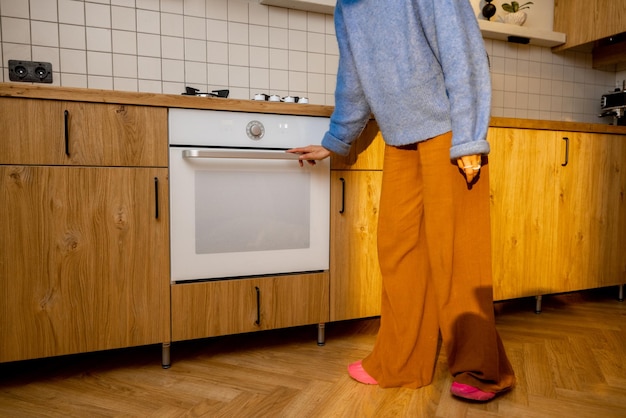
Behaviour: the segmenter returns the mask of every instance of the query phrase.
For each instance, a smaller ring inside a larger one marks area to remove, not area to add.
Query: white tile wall
[[[223,88],[230,88],[230,97],[247,99],[260,92],[309,97],[311,103],[332,105],[338,56],[332,16],[262,5],[255,0],[0,0],[0,81],[8,81],[8,59],[44,60],[54,64],[54,85],[179,94],[187,84],[203,91]],[[554,53],[548,48],[485,40],[491,60],[493,88],[492,112],[494,116],[592,122],[610,122],[597,118],[600,96],[626,78],[626,67],[611,73],[591,69],[591,55],[578,52]]]
[[[0,0],[0,11],[2,14],[2,16],[7,16],[27,19],[30,17],[29,10],[29,1],[4,0]]]
[[[30,18],[33,20],[45,21],[54,22],[58,22],[57,7],[57,1],[53,0],[30,0]]]
[[[493,97],[492,112],[494,116],[555,120],[608,123],[609,119],[598,119],[599,101],[602,94],[614,88],[617,76],[615,72],[598,71],[591,68],[591,54],[576,52],[552,53],[551,49],[527,45],[521,45],[492,40],[485,40],[491,63]]]
[[[80,25],[84,26],[85,22],[85,5],[82,1],[70,0],[59,0],[58,5],[58,10],[59,22],[62,23]],[[4,13],[4,9],[0,7],[0,13]]]

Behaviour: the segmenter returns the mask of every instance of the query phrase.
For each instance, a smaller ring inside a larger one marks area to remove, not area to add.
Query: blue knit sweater
[[[488,154],[489,146],[486,137],[490,114],[491,87],[488,60],[483,41],[469,0],[338,0],[335,12],[335,24],[340,56],[335,97],[335,108],[330,120],[330,126],[322,141],[324,147],[340,155],[347,155],[351,144],[359,135],[373,113],[386,143],[396,146],[419,142],[452,130],[453,135],[450,159],[473,154]]]

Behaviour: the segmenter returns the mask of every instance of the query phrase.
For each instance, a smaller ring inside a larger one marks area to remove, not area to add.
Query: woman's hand
[[[481,166],[482,156],[479,154],[473,155],[463,156],[457,159],[457,163],[459,167],[464,173],[466,177],[467,183],[471,183],[476,177],[479,173]]]
[[[330,156],[331,152],[322,146],[320,145],[310,145],[305,147],[295,148],[287,150],[288,153],[300,154],[299,158],[299,162],[300,166],[303,166],[303,162],[306,161],[311,165],[316,165],[315,160],[322,160]]]

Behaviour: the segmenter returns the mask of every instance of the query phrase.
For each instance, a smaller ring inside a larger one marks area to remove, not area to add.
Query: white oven
[[[289,148],[319,143],[328,126],[328,118],[300,116],[185,109],[169,109],[171,245],[171,281],[176,282],[193,280],[220,279],[261,275],[306,272],[327,270],[329,261],[329,188],[330,168],[328,159],[311,166],[299,167],[297,156],[284,152]]]

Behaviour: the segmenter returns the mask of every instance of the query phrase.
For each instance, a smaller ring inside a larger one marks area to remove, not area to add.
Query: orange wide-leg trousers
[[[383,284],[380,328],[372,353],[362,361],[363,368],[383,387],[402,387],[417,388],[432,383],[441,335],[450,371],[455,381],[493,392],[505,391],[513,386],[515,379],[513,371],[495,327],[492,287],[490,241],[489,192],[489,168],[485,157],[478,179],[469,186],[456,163],[450,161],[451,132],[416,144],[402,147],[386,146],[380,206],[378,234],[378,251]]]

